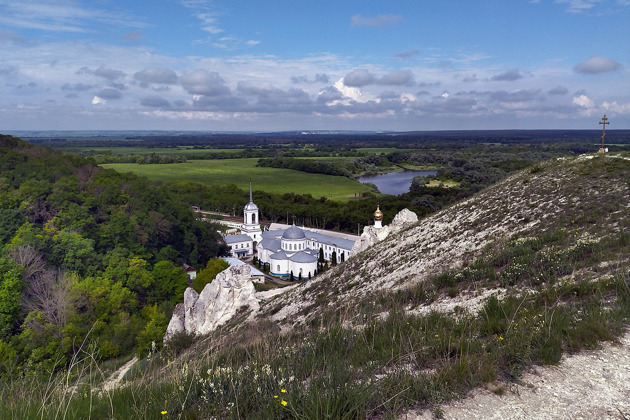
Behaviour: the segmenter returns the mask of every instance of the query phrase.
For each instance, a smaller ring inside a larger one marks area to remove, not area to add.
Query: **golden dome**
[[[377,221],[382,221],[383,219],[383,214],[381,210],[379,205],[377,205],[377,209],[374,213],[374,220]]]

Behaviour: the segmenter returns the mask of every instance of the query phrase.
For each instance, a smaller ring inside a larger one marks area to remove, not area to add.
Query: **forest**
[[[155,345],[159,346],[174,305],[183,300],[183,292],[189,283],[182,265],[186,263],[202,269],[213,258],[226,252],[214,225],[196,220],[190,207],[171,194],[169,189],[139,177],[100,168],[93,160],[62,153],[44,147],[31,145],[15,137],[1,135],[0,140],[0,376],[29,370],[63,368],[78,348],[98,348],[97,357],[105,359],[133,352],[144,354]]]

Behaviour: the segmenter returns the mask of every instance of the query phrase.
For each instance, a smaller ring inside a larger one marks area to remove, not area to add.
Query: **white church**
[[[224,239],[231,251],[232,256],[239,257],[243,257],[253,255],[256,250],[256,246],[262,239],[262,230],[259,221],[259,211],[257,205],[253,202],[252,195],[252,187],[250,182],[249,194],[250,192],[249,202],[244,206],[243,224],[239,227],[242,234],[234,235],[225,235]]]
[[[272,223],[268,230],[263,232],[260,226],[258,206],[253,202],[251,183],[250,185],[250,199],[244,208],[243,223],[240,229],[241,234],[224,236],[224,240],[231,250],[233,256],[244,257],[257,253],[258,260],[269,267],[270,274],[286,278],[293,274],[294,278],[308,279],[316,274],[318,258],[321,252],[326,261],[331,262],[334,256],[339,263],[349,259],[353,254],[352,250],[359,237],[354,235],[310,228]],[[383,215],[378,208],[375,214],[375,225],[380,226]]]

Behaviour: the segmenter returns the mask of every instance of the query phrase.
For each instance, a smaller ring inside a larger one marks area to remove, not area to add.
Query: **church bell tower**
[[[242,233],[247,235],[252,238],[255,243],[259,242],[262,238],[262,231],[260,226],[259,215],[259,210],[257,206],[253,201],[252,192],[252,185],[250,182],[249,189],[249,202],[245,205],[244,210],[244,217],[243,224],[241,230]]]

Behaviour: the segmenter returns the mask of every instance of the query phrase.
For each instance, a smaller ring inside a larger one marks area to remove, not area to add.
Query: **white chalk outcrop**
[[[213,281],[205,286],[200,295],[193,288],[187,288],[184,294],[184,303],[176,306],[164,337],[165,342],[178,333],[185,332],[189,334],[202,335],[211,332],[231,319],[241,308],[249,307],[254,314],[259,310],[259,303],[255,296],[255,289],[251,279],[251,271],[249,265],[231,266],[219,273]]]
[[[390,235],[400,231],[405,228],[419,221],[415,213],[405,208],[398,213],[390,224],[377,229],[375,226],[365,226],[363,233],[353,246],[351,254],[355,255],[378,242],[382,241]]]

